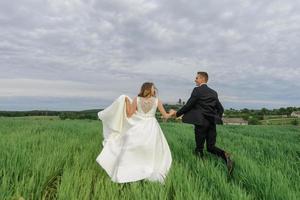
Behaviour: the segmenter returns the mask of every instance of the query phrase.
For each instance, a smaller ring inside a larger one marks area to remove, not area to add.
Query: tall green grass
[[[293,125],[293,121],[298,121],[296,122],[300,123],[300,120],[297,118],[276,118],[272,119],[267,119],[259,121],[262,123],[260,124],[267,125]]]
[[[285,199],[300,199],[300,128],[292,126],[218,126],[217,145],[232,153],[236,166],[233,177],[228,179],[224,162],[212,155],[206,152],[204,162],[193,156],[194,142],[193,126],[173,123],[162,123],[161,126],[169,143],[173,159],[172,166],[164,185],[146,181],[123,184],[112,183],[105,172],[95,161],[102,148],[102,126],[99,121],[79,120],[70,120],[17,118],[0,118],[0,199],[77,199],[189,199]]]

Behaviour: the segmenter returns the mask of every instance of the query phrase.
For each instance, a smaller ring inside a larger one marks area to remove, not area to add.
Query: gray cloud
[[[136,95],[142,82],[150,80],[158,85],[160,97],[166,102],[173,102],[180,98],[187,99],[193,87],[195,71],[204,70],[210,74],[210,85],[218,91],[224,106],[237,108],[244,107],[257,108],[261,107],[300,106],[300,95],[296,91],[300,86],[300,59],[298,55],[300,48],[300,3],[292,0],[280,1],[254,1],[242,0],[210,1],[132,0],[128,1],[114,0],[109,1],[97,0],[13,0],[0,2],[0,79],[4,83],[0,87],[0,109],[13,109],[9,102],[17,102],[21,97],[36,98],[35,104],[30,107],[46,105],[42,98],[59,99],[63,102],[55,100],[47,102],[50,108],[67,109],[68,104],[63,104],[65,98],[77,99],[70,108],[82,107],[78,99],[85,97],[85,103],[90,98],[91,107],[104,106],[120,94]],[[30,108],[21,101],[15,109]],[[62,94],[70,94],[70,83],[72,83],[72,95],[66,97]],[[33,84],[24,85],[24,79]],[[12,91],[10,96],[6,96],[8,89]],[[44,92],[50,87],[48,97]]]

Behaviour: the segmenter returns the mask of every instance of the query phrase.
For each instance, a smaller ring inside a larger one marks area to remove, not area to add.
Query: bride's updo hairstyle
[[[145,97],[152,96],[156,97],[157,89],[154,84],[155,83],[149,82],[144,82],[142,86],[139,94],[137,95],[140,97]],[[154,89],[154,95],[151,95],[151,91],[153,85]]]

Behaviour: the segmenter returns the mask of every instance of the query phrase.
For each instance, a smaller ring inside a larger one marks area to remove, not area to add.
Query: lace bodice
[[[154,117],[156,112],[158,103],[158,99],[154,97],[149,98],[137,97],[137,113],[142,116],[147,117]]]

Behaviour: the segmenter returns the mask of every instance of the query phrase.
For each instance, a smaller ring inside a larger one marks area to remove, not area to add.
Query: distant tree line
[[[17,117],[36,116],[59,116],[59,118],[63,120],[66,119],[94,119],[94,120],[98,119],[97,113],[102,109],[92,109],[94,110],[75,111],[51,111],[43,110],[23,111],[0,111],[0,116],[7,117]]]
[[[263,120],[267,116],[273,116],[290,117],[291,113],[295,111],[300,111],[300,107],[286,107],[288,108],[270,109],[265,108],[259,109],[249,109],[245,108],[240,110],[231,108],[224,111],[224,116],[230,118],[242,118],[246,120],[251,124],[258,124],[260,120]],[[62,119],[90,119],[97,120],[98,118],[97,113],[102,109],[91,109],[93,110],[73,111],[51,111],[43,110],[21,111],[0,111],[0,116],[11,117],[37,116],[58,116]],[[166,111],[172,109],[179,110],[183,105],[181,101],[180,104],[164,104]],[[161,121],[161,114],[157,111],[156,117]],[[175,121],[173,118],[168,121]]]
[[[99,111],[102,111],[100,110],[86,110],[82,111],[75,111],[61,112],[59,116],[61,120],[70,119],[87,119],[96,120],[98,119],[98,115],[97,115]]]
[[[265,108],[259,109],[248,109],[246,108],[238,110],[232,108],[225,110],[224,115],[225,117],[232,118],[243,118],[243,119],[248,121],[248,124],[253,125],[255,125],[260,124],[260,120],[275,118],[286,118],[290,117],[292,112],[296,111],[300,111],[300,107],[291,107],[283,108],[284,107],[277,109],[269,109]],[[294,125],[298,123],[296,119],[293,123]]]
[[[253,115],[259,116],[270,115],[285,115],[290,116],[292,112],[296,111],[300,111],[300,107],[291,107],[283,108],[284,107],[277,109],[269,109],[265,108],[259,109],[248,109],[246,108],[238,110],[232,108],[225,110],[224,114],[227,116],[231,117],[232,116]]]
[[[259,109],[249,109],[245,108],[240,110],[237,110],[232,108],[225,110],[224,115],[231,118],[234,117],[241,117],[247,120],[248,120],[250,116],[255,117],[261,120],[265,117],[263,116],[283,116],[290,117],[291,113],[295,111],[300,111],[300,107],[286,107],[288,108],[270,109],[265,108]]]
[[[39,110],[34,110],[30,111],[0,111],[0,116],[9,117],[17,117],[34,116],[57,116],[63,111],[55,111]]]

